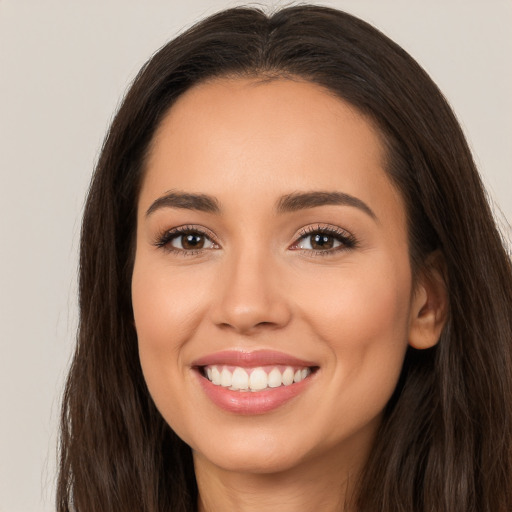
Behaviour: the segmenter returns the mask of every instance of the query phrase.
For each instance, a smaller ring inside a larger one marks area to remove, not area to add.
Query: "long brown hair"
[[[314,6],[293,6],[268,16],[256,8],[235,8],[212,15],[160,49],[141,70],[125,98],[109,130],[91,184],[84,213],[80,253],[80,321],[77,345],[63,399],[57,503],[59,511],[100,512],[182,512],[195,510],[197,493],[190,450],[173,432],[156,409],[146,387],[140,367],[130,298],[137,202],[147,148],[160,121],[179,95],[200,81],[219,76],[298,77],[322,85],[370,117],[377,126],[387,144],[387,172],[403,196],[407,208],[412,270],[421,268],[433,250],[443,253],[450,305],[449,319],[437,346],[430,350],[408,350],[397,390],[387,406],[380,431],[360,482],[356,509],[360,512],[504,512],[512,509],[512,266],[493,220],[478,173],[458,123],[443,96],[421,67],[402,49],[366,22],[334,9]]]

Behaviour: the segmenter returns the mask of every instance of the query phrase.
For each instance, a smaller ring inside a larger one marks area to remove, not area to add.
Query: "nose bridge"
[[[268,248],[256,248],[251,243],[232,252],[226,257],[220,276],[219,297],[215,310],[215,324],[225,327],[229,326],[237,331],[246,333],[263,328],[277,328],[286,325],[290,317],[290,310],[285,296],[280,285],[278,266],[275,257]]]

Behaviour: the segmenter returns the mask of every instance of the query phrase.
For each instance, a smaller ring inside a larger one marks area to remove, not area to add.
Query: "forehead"
[[[309,82],[284,79],[265,81],[254,79],[217,79],[192,87],[180,97],[165,116],[154,136],[149,153],[141,198],[141,202],[151,201],[145,195],[158,195],[172,189],[211,194],[222,200],[270,200],[271,196],[303,190],[336,190],[357,196],[367,202],[378,203],[385,191],[395,202],[402,202],[384,171],[385,152],[381,137],[373,124],[355,108],[320,86]]]

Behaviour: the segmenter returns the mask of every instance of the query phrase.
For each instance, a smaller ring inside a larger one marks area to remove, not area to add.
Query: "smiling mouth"
[[[198,368],[200,374],[214,385],[234,391],[247,392],[258,392],[291,386],[304,380],[311,376],[319,367],[307,367],[276,365],[269,366],[247,367],[214,364],[216,365],[203,366]]]

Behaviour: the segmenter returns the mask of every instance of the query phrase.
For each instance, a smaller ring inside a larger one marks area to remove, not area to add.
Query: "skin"
[[[136,252],[132,284],[133,305],[142,368],[152,397],[166,421],[193,450],[199,493],[199,510],[278,511],[348,510],[354,483],[370,451],[385,406],[397,383],[408,343],[420,349],[436,344],[444,320],[445,294],[439,280],[418,275],[413,289],[403,200],[383,170],[384,152],[378,131],[356,109],[314,84],[293,80],[219,79],[190,88],[167,113],[153,140],[139,199]],[[302,393],[282,406],[264,414],[244,416],[219,409],[202,391],[191,362],[210,353],[235,349],[248,351],[270,349],[314,362],[320,367]],[[313,191],[342,192],[363,201],[374,215],[355,205],[329,204],[285,212],[276,212],[276,203],[288,193]],[[147,209],[170,191],[212,195],[220,206],[220,213],[164,206]],[[341,245],[342,250],[312,250],[301,229],[321,226],[339,229],[356,239],[354,247]],[[163,233],[182,225],[208,231],[205,248],[198,251],[179,251],[180,237],[163,247],[156,244]]]

